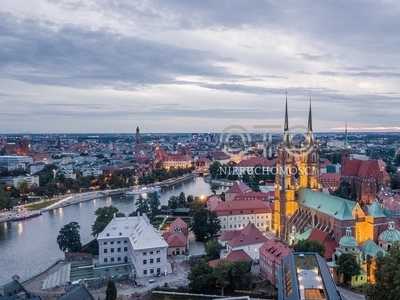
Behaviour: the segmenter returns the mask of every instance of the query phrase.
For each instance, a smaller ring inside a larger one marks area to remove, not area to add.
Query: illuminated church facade
[[[289,125],[288,108],[286,96],[283,143],[277,152],[277,173],[275,178],[274,193],[275,197],[274,204],[274,229],[276,237],[290,244],[294,243],[297,237],[311,228],[317,228],[330,234],[334,241],[338,244],[342,236],[346,236],[346,229],[350,228],[352,234],[359,244],[371,239],[374,243],[378,243],[379,234],[386,230],[388,222],[381,210],[376,199],[365,212],[357,202],[336,197],[322,192],[319,169],[319,150],[314,141],[314,136],[312,125],[311,96],[309,106],[307,130],[305,134],[305,142],[301,145],[296,145],[292,140]]]

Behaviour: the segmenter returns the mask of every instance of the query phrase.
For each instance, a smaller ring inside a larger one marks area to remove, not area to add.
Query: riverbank
[[[223,179],[213,179],[210,174],[209,176],[204,177],[204,181],[213,185],[217,185],[222,186],[229,187],[233,185],[234,181]]]
[[[72,205],[102,197],[106,197],[114,195],[123,194],[127,191],[132,189],[132,187],[128,188],[120,189],[97,191],[75,194],[67,195],[60,196],[47,201],[60,200],[46,207],[37,210],[43,212],[50,211],[56,209]],[[169,188],[169,187],[192,179],[198,177],[198,174],[194,173],[190,173],[176,178],[172,178],[157,184],[151,184],[147,187],[158,185],[163,188]],[[15,211],[0,211],[0,223],[11,221],[14,217],[16,213]],[[25,210],[24,204],[18,207],[20,211]]]

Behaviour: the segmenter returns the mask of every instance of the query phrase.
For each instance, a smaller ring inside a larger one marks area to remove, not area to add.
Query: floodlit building
[[[104,230],[99,235],[97,239],[99,243],[99,260],[97,268],[107,268],[121,266],[131,266],[135,273],[135,277],[147,277],[166,273],[168,269],[167,253],[168,245],[163,238],[150,223],[146,215],[132,217],[114,217]]]

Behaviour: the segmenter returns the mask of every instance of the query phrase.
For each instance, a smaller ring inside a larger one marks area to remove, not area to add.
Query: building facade
[[[249,222],[253,223],[258,230],[264,232],[272,230],[272,211],[268,204],[267,204],[261,200],[238,200],[234,201],[223,201],[219,203],[212,209],[217,215],[220,222],[221,228],[220,232],[222,233],[226,231],[235,230],[240,230],[247,226]]]
[[[121,264],[130,264],[135,271],[136,278],[153,276],[166,273],[168,269],[167,254],[168,245],[151,224],[146,215],[142,215],[135,217],[122,217],[118,218],[114,216],[113,220],[109,223],[105,229],[98,235],[97,239],[99,243],[99,259],[98,266],[101,267],[113,266]]]

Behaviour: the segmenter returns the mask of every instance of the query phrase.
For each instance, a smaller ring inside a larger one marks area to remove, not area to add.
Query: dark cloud
[[[177,84],[176,76],[195,76],[207,78],[238,78],[238,75],[232,74],[222,66],[218,66],[216,62],[225,62],[233,59],[219,56],[215,53],[185,48],[181,48],[136,37],[124,36],[113,31],[109,28],[101,28],[97,30],[93,30],[72,25],[64,25],[58,29],[54,26],[44,26],[40,22],[30,19],[21,20],[9,14],[1,13],[0,18],[0,33],[3,37],[0,41],[0,68],[2,77],[15,79],[36,84],[58,85],[95,88],[110,87],[118,89],[134,89],[143,85],[160,84]]]

